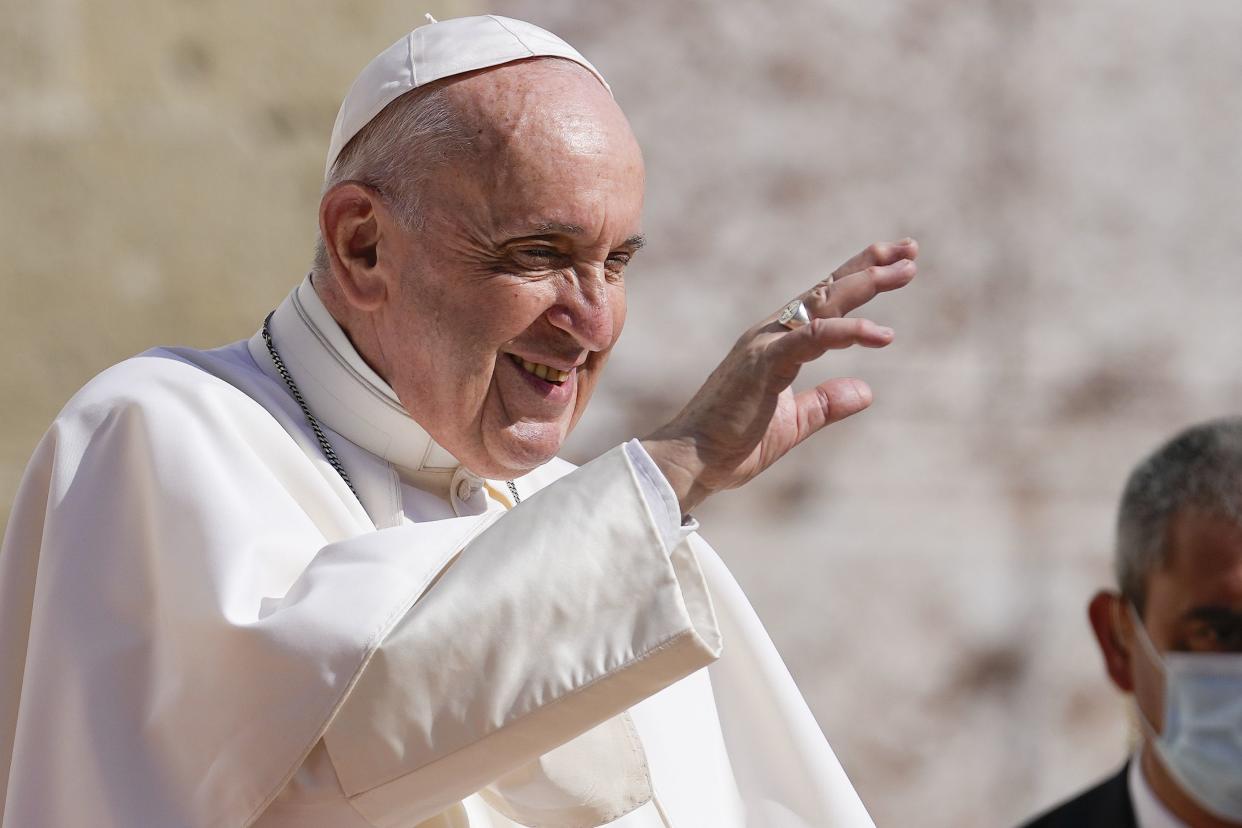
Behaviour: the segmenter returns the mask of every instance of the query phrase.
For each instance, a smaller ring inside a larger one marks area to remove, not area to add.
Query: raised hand
[[[872,401],[871,389],[860,379],[835,378],[795,395],[790,387],[803,365],[831,350],[858,345],[880,349],[893,341],[894,331],[866,319],[845,317],[877,294],[905,286],[916,276],[917,241],[908,238],[897,242],[872,244],[800,297],[811,317],[809,324],[792,331],[776,322],[776,311],[744,333],[697,393],[673,420],[641,442],[670,482],[685,514],[715,492],[742,486],[820,428],[865,409]]]

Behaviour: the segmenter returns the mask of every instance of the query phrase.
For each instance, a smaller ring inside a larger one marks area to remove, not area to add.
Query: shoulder
[[[1022,828],[1094,828],[1098,826],[1109,826],[1113,828],[1135,828],[1136,824],[1127,781],[1128,763],[1115,775],[1025,824]]]
[[[176,503],[183,520],[220,521],[222,492],[231,493],[232,524],[243,524],[234,514],[261,500],[270,517],[287,505],[296,505],[300,517],[309,503],[337,505],[335,491],[317,484],[323,479],[288,428],[295,415],[301,416],[294,402],[278,388],[244,352],[231,345],[214,351],[155,349],[111,366],[87,383],[63,408],[38,448],[36,475],[57,504],[74,490],[95,492],[95,499],[108,498],[117,508],[142,509]]]
[[[142,413],[159,416],[162,412],[180,417],[220,413],[221,403],[235,403],[244,406],[248,396],[223,377],[241,367],[241,357],[235,345],[210,351],[175,348],[155,348],[109,367],[93,378],[70,399],[60,413],[58,420],[98,420],[123,412]]]
[[[241,360],[250,358],[243,350],[230,346],[212,351],[157,348],[109,367],[84,385],[65,405],[50,428],[59,452],[77,456],[92,446],[97,453],[107,446],[124,449],[131,457],[160,456],[173,463],[206,445],[230,445],[259,447],[279,441],[284,430],[274,416],[277,394],[264,394],[261,384],[266,378],[251,359],[248,368]]]

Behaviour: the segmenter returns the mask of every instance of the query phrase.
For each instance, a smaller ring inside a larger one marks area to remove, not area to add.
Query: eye
[[[619,278],[622,272],[631,259],[632,254],[626,253],[619,253],[609,256],[606,261],[605,268],[609,277],[615,277]]]
[[[515,258],[525,266],[532,267],[537,269],[557,266],[564,257],[560,251],[554,248],[545,246],[519,248],[514,251]]]
[[[1216,622],[1200,621],[1192,625],[1187,631],[1185,648],[1192,652],[1242,652],[1242,624],[1232,624],[1224,621]]]

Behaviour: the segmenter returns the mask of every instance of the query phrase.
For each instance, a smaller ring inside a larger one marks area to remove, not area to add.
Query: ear
[[[1088,606],[1088,616],[1104,661],[1107,672],[1114,685],[1124,692],[1132,692],[1134,688],[1132,651],[1130,644],[1134,640],[1125,609],[1124,600],[1120,594],[1109,591],[1100,591],[1095,594]]]
[[[384,236],[395,231],[395,222],[377,193],[370,188],[356,182],[343,182],[331,188],[322,198],[319,210],[320,230],[330,262],[334,279],[346,301],[358,310],[371,312],[382,306],[388,295],[391,280],[399,269],[381,253],[383,249],[391,249],[391,245],[380,246],[383,241],[392,242]]]

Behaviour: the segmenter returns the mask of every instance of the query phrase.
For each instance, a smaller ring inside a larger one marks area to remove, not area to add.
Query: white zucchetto
[[[374,58],[358,75],[342,103],[335,122],[325,166],[325,178],[329,175],[338,156],[348,142],[390,103],[403,94],[431,82],[455,75],[535,57],[557,57],[574,61],[592,72],[607,89],[611,89],[595,67],[570,45],[555,35],[530,23],[495,15],[483,15],[440,21],[414,29]]]

